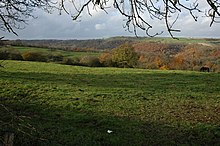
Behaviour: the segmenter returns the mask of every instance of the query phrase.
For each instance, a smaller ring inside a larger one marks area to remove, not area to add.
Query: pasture
[[[26,47],[14,46],[10,48],[15,49],[21,52],[22,53],[31,51],[34,52],[39,52],[43,54],[56,55],[61,54],[59,55],[63,55],[65,57],[71,58],[80,57],[78,58],[85,56],[93,56],[98,57],[100,54],[100,52],[91,52],[93,51],[88,52],[84,51],[86,52],[67,51],[60,49],[61,50],[57,49],[50,49],[46,48],[30,47]]]
[[[74,145],[87,145],[91,146],[108,145],[129,145],[133,146],[150,145],[209,145],[216,146],[220,145],[220,74],[214,73],[206,73],[187,71],[167,71],[136,69],[112,68],[94,68],[75,66],[71,66],[49,63],[13,61],[4,61],[5,68],[0,68],[0,146],[2,142],[4,133],[9,131],[15,134],[14,145],[49,145],[53,146]]]

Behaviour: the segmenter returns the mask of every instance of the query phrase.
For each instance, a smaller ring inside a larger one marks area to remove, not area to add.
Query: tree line
[[[54,62],[69,65],[77,65],[93,67],[111,67],[134,68],[152,69],[169,70],[190,70],[199,71],[201,67],[205,66],[210,68],[210,71],[215,72],[220,72],[220,49],[218,45],[214,46],[201,44],[176,44],[150,43],[146,43],[141,42],[137,43],[125,43],[113,49],[109,49],[99,54],[102,54],[98,57],[94,56],[85,55],[81,57],[73,57],[75,58],[66,57],[61,54],[46,53],[33,51],[29,51],[22,53],[15,49],[1,47],[0,52],[0,60],[5,60],[9,59],[14,60],[37,61],[46,62]]]

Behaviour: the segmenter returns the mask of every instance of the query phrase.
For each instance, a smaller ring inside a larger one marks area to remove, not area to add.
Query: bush
[[[118,67],[133,67],[137,66],[138,60],[138,54],[137,54],[132,46],[128,44],[126,44],[119,46],[119,47],[112,50],[112,60],[117,66]]]
[[[80,58],[76,57],[75,57],[71,59],[73,60],[72,61],[73,65],[80,65]]]
[[[7,48],[1,48],[0,53],[0,60],[23,60],[23,58],[19,51],[15,49]]]
[[[102,66],[109,67],[113,67],[114,65],[113,60],[112,62],[111,54],[109,53],[104,53],[100,55],[99,60],[102,65]]]
[[[63,60],[63,64],[69,65],[73,65],[73,60],[70,58],[64,58]]]
[[[84,66],[93,67],[100,67],[101,65],[99,61],[99,58],[92,56],[85,56],[80,59],[80,64]]]
[[[9,52],[8,52],[5,50],[1,48],[0,55],[0,60],[5,60],[9,58],[8,55],[9,57]]]
[[[11,53],[9,56],[9,59],[14,60],[23,60],[23,58],[21,54],[19,53],[13,52],[15,53]]]
[[[82,65],[80,63],[80,59],[77,57],[73,57],[75,58],[64,58],[62,64],[71,65]]]
[[[162,70],[169,70],[169,67],[166,65],[161,66],[159,69]]]
[[[64,59],[62,54],[53,54],[49,56],[48,57],[49,61],[54,62],[60,62],[64,60]]]
[[[40,52],[27,52],[23,54],[22,55],[23,59],[27,61],[34,61],[45,62],[49,59],[48,58],[47,56]]]

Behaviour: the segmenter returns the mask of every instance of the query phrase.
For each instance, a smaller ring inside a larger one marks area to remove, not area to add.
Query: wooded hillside
[[[178,40],[169,38],[152,38],[120,37],[115,37],[111,38],[103,39],[79,40],[5,40],[1,42],[2,45],[11,46],[18,46],[44,48],[52,50],[62,50],[74,52],[94,52],[105,53],[98,58],[91,57],[87,57],[89,56],[84,57],[84,63],[86,58],[86,62],[91,62],[91,60],[96,60],[94,66],[100,66],[100,64],[104,63],[104,66],[115,66],[116,63],[112,62],[111,57],[112,49],[116,48],[124,44],[130,45],[138,55],[139,57],[138,63],[135,63],[137,68],[158,69],[172,69],[189,70],[193,70],[198,71],[202,66],[206,66],[210,68],[210,71],[216,72],[220,72],[220,39],[204,39],[182,38]],[[68,64],[83,64],[79,62],[82,58],[80,56],[75,63],[69,63],[69,60],[67,59]],[[63,59],[59,59],[59,61],[63,61]],[[97,62],[98,59],[100,63]]]

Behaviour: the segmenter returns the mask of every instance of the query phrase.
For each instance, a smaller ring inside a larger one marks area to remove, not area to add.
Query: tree
[[[211,18],[210,25],[211,27],[214,22],[219,22],[218,20],[220,17],[220,0],[206,0],[202,1],[194,0],[188,0],[184,1],[176,0],[123,0],[88,0],[77,7],[78,1],[73,1],[74,6],[77,12],[76,14],[72,15],[73,19],[77,20],[82,13],[82,12],[87,10],[90,16],[90,9],[89,5],[94,5],[93,9],[94,8],[99,8],[107,13],[107,9],[111,3],[115,9],[122,15],[126,17],[127,19],[125,23],[125,27],[130,31],[133,31],[137,36],[137,29],[141,29],[141,30],[145,31],[148,36],[156,36],[164,32],[160,32],[155,34],[150,34],[149,30],[153,28],[150,19],[155,19],[163,20],[169,34],[173,37],[173,32],[180,32],[180,30],[173,28],[175,23],[178,19],[180,14],[186,10],[191,17],[197,22],[199,12],[200,13],[205,13],[205,16]],[[203,3],[204,1],[207,9],[199,8],[199,4]]]
[[[33,61],[46,62],[48,58],[47,57],[46,55],[41,52],[34,52],[28,51],[30,52],[26,52],[22,54],[23,59],[26,61]]]
[[[110,67],[114,66],[113,61],[112,63],[112,58],[111,53],[107,52],[104,52],[106,53],[102,53],[99,57],[99,60],[102,65],[106,67]]]
[[[92,67],[97,67],[101,66],[100,61],[99,63],[99,58],[98,58],[94,56],[85,56],[80,59],[80,64],[85,66]]]
[[[36,8],[39,8],[44,10],[48,12],[51,12],[52,9],[56,8],[56,2],[53,2],[53,0],[1,0],[0,3],[0,30],[2,31],[6,31],[14,33],[16,36],[17,34],[15,30],[16,29],[22,29],[27,23],[28,18],[30,17],[34,17],[33,13]]]
[[[149,31],[154,27],[150,20],[155,18],[164,22],[168,32],[173,38],[173,32],[180,32],[180,30],[174,28],[174,24],[178,19],[181,12],[187,11],[189,16],[190,14],[196,22],[200,13],[205,13],[205,16],[210,18],[210,27],[215,23],[219,23],[218,19],[220,18],[220,0],[206,0],[202,1],[194,0],[188,0],[184,1],[176,0],[119,0],[74,0],[70,1],[64,0],[8,0],[2,0],[0,3],[0,30],[11,32],[15,34],[17,33],[13,30],[16,28],[18,29],[23,28],[22,24],[26,24],[28,18],[33,17],[33,12],[36,8],[40,8],[50,13],[53,9],[57,9],[60,11],[60,15],[63,11],[72,16],[73,20],[78,20],[84,11],[87,11],[89,15],[91,15],[90,10],[93,9],[99,9],[104,11],[108,14],[108,9],[111,5],[122,15],[127,18],[125,22],[125,26],[128,30],[134,32],[137,36],[137,30],[140,29],[143,31],[145,31],[148,36],[153,36],[161,34],[163,32],[159,32],[155,34],[151,34]],[[201,3],[207,5],[202,8],[199,7]],[[75,11],[72,10],[75,9]]]
[[[132,46],[126,43],[127,44],[124,44],[120,46],[119,47],[112,50],[112,61],[116,64],[117,64],[118,67],[135,67],[137,64],[138,58],[138,54],[137,54]]]

